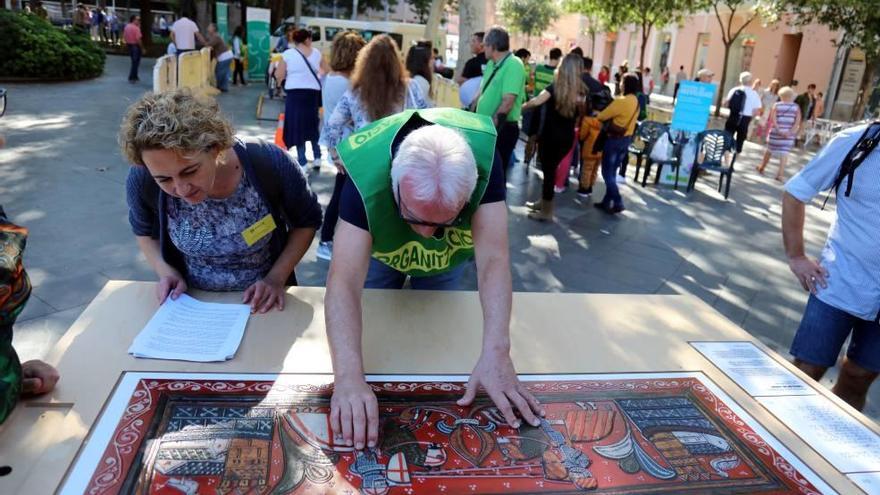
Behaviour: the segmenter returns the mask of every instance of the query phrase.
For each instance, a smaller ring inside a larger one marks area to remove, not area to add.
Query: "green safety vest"
[[[372,238],[372,257],[394,269],[414,277],[435,275],[445,272],[472,258],[474,251],[470,220],[479,206],[488,184],[495,153],[496,131],[489,117],[453,108],[435,108],[422,110],[408,110],[376,121],[341,142],[337,147],[337,151],[352,181],[358,190],[364,203],[369,228]],[[419,117],[433,124],[455,129],[462,134],[470,146],[477,164],[478,178],[475,189],[461,216],[462,221],[458,226],[445,228],[443,238],[424,238],[413,231],[410,225],[401,219],[392,189],[391,176],[391,148],[397,134],[408,121]]]
[[[544,89],[552,83],[554,79],[555,67],[551,67],[545,64],[542,64],[535,67],[533,98],[535,97]]]

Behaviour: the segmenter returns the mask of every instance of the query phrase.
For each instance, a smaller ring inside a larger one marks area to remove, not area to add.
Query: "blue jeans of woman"
[[[217,87],[220,91],[226,91],[228,90],[230,74],[230,69],[233,59],[229,59],[225,61],[218,61],[215,70],[215,76]]]
[[[624,137],[609,137],[606,142],[603,151],[601,172],[606,186],[605,195],[600,204],[610,207],[623,207],[623,202],[616,181],[617,169],[619,168],[627,154],[628,147],[631,141],[631,136]]]

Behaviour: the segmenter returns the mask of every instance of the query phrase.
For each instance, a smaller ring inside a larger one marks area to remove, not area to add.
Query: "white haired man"
[[[762,109],[761,96],[751,87],[752,79],[752,74],[746,71],[741,73],[739,77],[740,85],[733,88],[729,91],[724,103],[729,109],[729,115],[725,125],[725,130],[733,136],[735,136],[737,153],[742,152],[742,148],[748,134],[749,125],[754,115]]]
[[[518,380],[509,353],[509,327],[512,293],[508,246],[507,217],[502,163],[495,152],[496,129],[489,117],[450,108],[407,111],[381,119],[348,137],[336,149],[349,175],[340,200],[340,213],[334,243],[334,253],[327,281],[325,316],[335,375],[334,393],[331,402],[331,427],[336,438],[358,449],[376,446],[378,431],[377,399],[365,381],[361,345],[361,288],[402,288],[408,275],[413,289],[456,289],[465,266],[473,257],[476,263],[484,322],[483,349],[459,405],[469,406],[481,385],[512,427],[520,427],[514,408],[528,423],[537,426],[542,407]]]

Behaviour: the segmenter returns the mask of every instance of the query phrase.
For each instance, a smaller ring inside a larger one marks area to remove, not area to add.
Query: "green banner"
[[[216,4],[216,23],[218,32],[223,39],[228,43],[230,39],[228,20],[228,3],[218,2]]]
[[[269,61],[270,45],[270,10],[261,8],[247,7],[247,34],[248,56],[248,80],[265,80],[267,70]]]

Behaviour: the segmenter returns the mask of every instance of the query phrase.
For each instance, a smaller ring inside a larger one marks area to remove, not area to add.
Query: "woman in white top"
[[[408,52],[406,58],[406,68],[411,78],[418,86],[426,100],[430,103],[431,83],[433,76],[432,57],[429,47],[416,45],[411,47]]]
[[[327,72],[320,51],[312,47],[312,33],[305,29],[297,29],[292,36],[293,45],[284,52],[274,74],[276,80],[279,84],[284,81],[286,94],[284,128],[284,141],[287,147],[296,147],[298,161],[302,167],[306,167],[305,141],[311,142],[316,168],[320,162],[321,152],[318,144],[319,132],[319,110],[321,103],[321,84],[320,74]]]
[[[338,32],[333,40],[330,58],[330,67],[331,71],[325,79],[322,94],[325,121],[331,116],[343,94],[350,89],[350,75],[355,66],[358,53],[366,44],[365,40],[357,33],[349,31]],[[337,163],[337,173],[332,195],[326,209],[316,257],[330,261],[332,255],[332,245],[335,228],[338,218],[338,211],[339,202],[346,175],[344,168],[341,164]],[[344,135],[348,135],[352,131],[349,129]]]
[[[243,27],[240,25],[236,27],[233,35],[232,46],[234,60],[233,81],[233,85],[237,85],[239,82],[243,85],[247,85],[244,76],[244,66],[242,54],[243,36]]]

